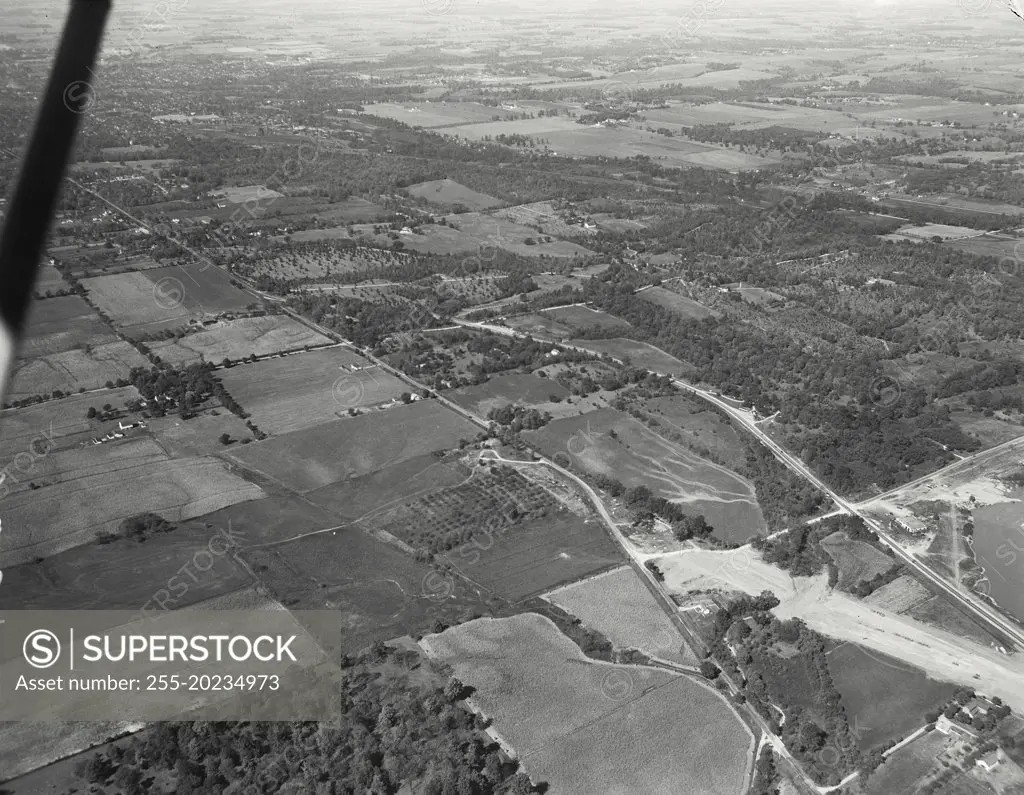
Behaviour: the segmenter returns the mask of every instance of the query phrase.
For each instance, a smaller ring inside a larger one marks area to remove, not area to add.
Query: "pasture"
[[[30,562],[4,570],[5,589],[0,593],[0,609],[66,609],[69,603],[82,610],[140,610],[175,576],[180,578],[173,595],[163,597],[167,608],[179,608],[239,590],[251,584],[250,578],[227,550],[244,537],[232,529],[190,520],[170,532],[149,535],[144,543],[123,539],[107,544],[86,544],[54,555],[39,563]],[[182,568],[191,565],[192,576],[182,573]],[[199,571],[195,564],[197,554],[203,571]],[[182,594],[181,584],[188,586]]]
[[[737,795],[745,791],[754,738],[722,695],[703,683],[657,669],[596,663],[585,656],[549,619],[531,613],[504,619],[480,619],[423,638],[421,644],[430,656],[451,666],[456,677],[475,689],[468,702],[493,722],[494,729],[509,743],[532,780],[548,782],[553,792],[655,793],[698,792],[708,795]]]
[[[84,279],[80,282],[86,289],[91,300],[127,333],[147,333],[185,325],[191,320],[243,309],[257,300],[253,296],[231,285],[229,277],[218,268],[193,266],[185,267],[175,265]]]
[[[944,241],[964,239],[982,235],[978,230],[966,227],[935,223],[918,226],[901,227],[896,232],[882,236],[887,239],[900,240],[904,239],[919,240],[930,240],[937,237]]]
[[[618,649],[636,649],[650,655],[680,663],[696,664],[697,660],[677,628],[665,613],[656,599],[630,566],[625,565],[545,594],[543,598],[575,616],[587,627],[597,630]]]
[[[444,578],[403,552],[353,526],[273,546],[246,550],[241,554],[259,578],[283,605],[297,609],[330,610],[336,613],[342,629],[342,648],[347,653],[355,653],[377,641],[427,631],[436,619],[456,620],[466,613],[490,612],[493,606],[468,589],[461,581]],[[431,587],[436,579],[443,587],[443,592]]]
[[[652,414],[666,430],[660,431],[672,440],[691,448],[700,454],[705,450],[710,451],[715,459],[738,471],[742,471],[746,466],[747,442],[737,429],[700,398],[683,393],[650,399],[644,402],[643,408]]]
[[[16,362],[12,376],[12,383],[6,395],[9,399],[14,400],[52,393],[57,390],[67,393],[101,388],[109,381],[115,382],[119,379],[127,379],[130,369],[140,366],[149,366],[149,361],[127,342],[118,340],[86,349],[74,349]]]
[[[122,519],[144,512],[153,512],[173,523],[194,518],[234,503],[263,497],[262,490],[228,471],[222,462],[214,458],[166,459],[148,458],[142,448],[140,459],[128,470],[111,466],[105,460],[99,470],[93,469],[81,455],[73,458],[74,468],[60,472],[59,480],[35,490],[19,491],[3,499],[5,531],[0,537],[0,551],[11,564],[23,563],[36,557],[53,555],[76,546],[93,542],[98,531],[114,531]],[[145,442],[124,442],[118,446],[130,448]]]
[[[515,373],[496,376],[481,384],[456,388],[445,392],[443,396],[480,417],[486,417],[491,410],[510,404],[526,406],[536,406],[551,402],[552,396],[562,400],[569,396],[569,390],[554,380],[533,375]]]
[[[229,393],[252,417],[252,421],[265,432],[283,434],[305,429],[346,416],[349,410],[382,404],[396,398],[409,389],[404,383],[345,347],[332,347],[226,368],[218,373]],[[354,371],[350,367],[363,368]]]
[[[470,211],[482,211],[501,206],[505,202],[492,196],[474,191],[448,178],[426,182],[410,186],[406,189],[411,196],[423,199],[432,204],[442,207],[452,208],[460,205]]]
[[[572,465],[588,472],[616,479],[628,487],[645,486],[653,493],[676,503],[689,512],[703,514],[718,538],[728,542],[741,543],[765,531],[765,523],[751,483],[730,470],[700,457],[681,446],[664,439],[631,417],[612,409],[603,409],[574,417],[553,421],[540,430],[523,432],[523,437],[536,444],[548,456],[568,457]]]
[[[682,377],[687,377],[693,373],[693,367],[687,363],[650,344],[625,338],[610,338],[591,340],[571,340],[572,344],[598,353],[605,353],[614,358],[644,369],[659,373]]]
[[[953,695],[958,686],[929,679],[924,672],[901,661],[851,643],[846,643],[828,652],[828,667],[852,727],[861,727],[856,740],[865,753],[889,741],[902,739],[925,724],[925,712],[942,707]]]
[[[643,290],[638,294],[644,300],[667,309],[673,313],[687,319],[698,320],[703,320],[709,317],[717,318],[722,317],[720,313],[678,293],[663,287],[653,287]]]
[[[212,362],[218,364],[226,358],[234,361],[254,354],[260,358],[274,354],[302,350],[307,347],[318,347],[331,344],[332,340],[285,315],[273,315],[218,322],[201,330],[178,339],[157,341],[149,344],[149,349],[163,360],[179,366],[199,361]]]
[[[173,457],[183,457],[217,454],[226,448],[220,441],[221,434],[227,433],[231,440],[230,444],[238,444],[247,439],[251,440],[254,436],[240,417],[222,408],[202,411],[187,420],[182,420],[178,414],[170,414],[163,417],[154,417],[146,421],[153,438]]]
[[[231,450],[226,455],[240,465],[276,480],[288,488],[304,494],[334,483],[368,474],[419,456],[455,447],[462,438],[473,439],[480,429],[432,399],[394,407],[386,412],[373,412],[354,418],[339,420]]]
[[[522,521],[507,530],[486,534],[459,545],[445,555],[445,559],[464,576],[510,602],[519,602],[529,597],[619,564],[622,559],[619,549],[610,539],[603,525],[596,518],[584,519],[563,508],[542,517]]]
[[[838,586],[844,590],[851,590],[862,581],[870,580],[877,575],[885,573],[895,565],[895,560],[881,550],[864,541],[852,540],[844,532],[838,531],[821,540],[820,545],[832,559],[839,571]]]
[[[457,461],[438,457],[432,453],[414,457],[362,476],[331,484],[306,494],[307,499],[335,515],[349,521],[365,519],[396,504],[436,491],[456,486],[466,480],[470,474],[469,470]]]
[[[117,337],[88,304],[78,294],[33,301],[30,306],[24,340],[19,350],[19,357],[26,359],[48,356],[78,348],[87,348],[117,341]]]
[[[450,102],[442,100],[434,102],[430,101],[403,104],[391,103],[367,104],[364,111],[367,115],[393,119],[414,127],[420,127],[428,129],[478,123],[510,118],[514,113],[497,107],[471,102]]]
[[[563,340],[573,337],[586,336],[588,332],[613,330],[620,333],[628,332],[632,327],[625,321],[602,312],[583,306],[568,306],[544,310],[535,313],[507,318],[504,322],[511,328],[533,335],[542,335]]]

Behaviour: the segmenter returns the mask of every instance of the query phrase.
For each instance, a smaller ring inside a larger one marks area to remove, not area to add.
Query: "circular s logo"
[[[26,638],[23,645],[23,654],[27,662],[32,666],[39,669],[49,668],[56,663],[59,658],[61,650],[61,645],[59,640],[53,632],[43,629],[38,629],[30,633]]]

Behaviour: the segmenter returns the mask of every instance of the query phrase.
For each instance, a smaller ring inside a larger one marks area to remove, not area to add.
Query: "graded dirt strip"
[[[814,630],[836,639],[848,641],[903,661],[924,671],[931,678],[968,685],[988,695],[999,696],[1015,710],[1024,710],[1024,655],[1003,655],[995,649],[918,622],[906,616],[887,612],[837,591],[829,591],[826,576],[792,578],[785,572],[760,560],[749,546],[726,552],[715,552],[693,549],[658,557],[668,589],[681,594],[691,590],[725,589],[755,595],[770,589],[782,602],[773,612],[781,619],[798,617]]]

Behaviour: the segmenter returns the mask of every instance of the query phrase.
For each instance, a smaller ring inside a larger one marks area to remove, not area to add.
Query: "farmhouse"
[[[986,772],[991,772],[997,768],[1001,761],[999,749],[995,749],[976,760],[976,766],[983,768]]]
[[[946,735],[963,739],[977,739],[978,733],[971,728],[945,717],[945,715],[940,715],[936,721],[935,729]]]

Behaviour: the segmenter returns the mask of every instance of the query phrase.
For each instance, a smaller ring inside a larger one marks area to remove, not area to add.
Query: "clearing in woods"
[[[622,666],[592,661],[547,618],[530,613],[502,619],[478,619],[423,638],[421,644],[430,656],[450,665],[458,679],[475,689],[469,703],[493,721],[494,728],[511,747],[533,780],[547,782],[553,792],[661,793],[698,792],[708,795],[737,795],[744,793],[754,745],[753,736],[723,696],[703,683],[662,670],[640,666]]]

